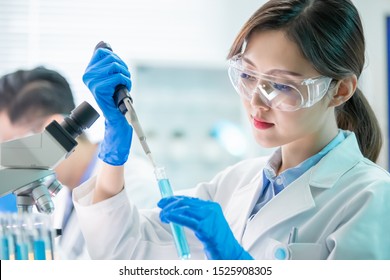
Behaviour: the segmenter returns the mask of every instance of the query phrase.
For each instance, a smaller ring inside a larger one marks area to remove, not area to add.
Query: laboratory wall
[[[382,151],[378,160],[378,163],[388,170],[389,168],[389,153],[388,102],[388,96],[387,87],[389,82],[387,78],[387,48],[387,41],[386,20],[390,13],[390,0],[375,0],[371,1],[363,0],[353,0],[360,13],[365,31],[366,47],[366,66],[360,80],[360,86],[370,103],[380,123],[384,141]]]
[[[60,71],[70,82],[78,103],[86,100],[98,108],[81,79],[96,44],[102,40],[109,42],[114,50],[128,63],[133,77],[133,95],[135,107],[157,161],[164,164],[175,188],[179,189],[193,186],[197,182],[210,179],[216,172],[243,158],[269,154],[272,150],[259,148],[254,142],[238,97],[231,86],[227,74],[226,56],[232,43],[242,24],[266,0],[252,1],[228,0],[168,0],[164,1],[146,0],[118,0],[104,1],[90,0],[78,1],[56,0],[20,0],[16,1],[0,0],[0,36],[2,40],[0,47],[0,75],[18,69],[43,65]],[[385,18],[390,14],[390,0],[354,0],[362,16],[366,34],[367,48],[367,64],[361,80],[361,86],[378,116],[386,140],[378,163],[388,168],[386,48]],[[88,135],[94,141],[102,140],[103,133],[103,119],[90,128]],[[140,154],[140,148],[135,141],[132,153]]]

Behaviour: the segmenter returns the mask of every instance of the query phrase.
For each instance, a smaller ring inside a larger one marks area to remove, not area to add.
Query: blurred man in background
[[[70,85],[63,76],[57,72],[43,67],[38,67],[31,70],[20,70],[0,77],[0,142],[8,141],[14,139],[24,137],[31,134],[42,132],[47,125],[54,120],[61,123],[65,115],[69,114],[76,107]],[[53,227],[62,229],[62,235],[58,238],[57,257],[63,259],[85,259],[89,258],[73,207],[71,198],[72,190],[94,175],[99,166],[97,161],[98,143],[92,143],[83,132],[77,139],[78,144],[74,152],[65,160],[58,165],[55,169],[58,180],[65,186],[53,200],[55,204],[55,211],[53,217]],[[126,166],[127,171],[126,183],[132,190],[132,198],[144,208],[154,207],[159,198],[152,167],[142,158],[132,155]],[[13,193],[0,198],[0,211],[17,212],[16,198]]]
[[[69,114],[75,107],[74,101],[70,87],[67,81],[59,73],[42,67],[39,67],[32,70],[19,70],[15,72],[7,74],[0,78],[0,142],[3,142],[40,132],[53,120],[60,120],[65,115]],[[17,212],[16,202],[16,198],[13,194],[0,198],[0,211]]]

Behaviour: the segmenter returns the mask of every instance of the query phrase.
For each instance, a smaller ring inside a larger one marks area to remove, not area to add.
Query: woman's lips
[[[264,130],[265,129],[271,128],[271,127],[275,125],[273,123],[269,123],[259,119],[253,118],[253,123],[255,127],[255,128]]]

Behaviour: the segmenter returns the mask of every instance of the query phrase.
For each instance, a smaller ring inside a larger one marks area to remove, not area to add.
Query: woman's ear
[[[357,87],[357,79],[356,75],[352,75],[348,77],[338,81],[336,86],[333,88],[334,93],[329,104],[329,106],[334,107],[336,107],[344,103],[351,98],[353,94],[354,94]]]

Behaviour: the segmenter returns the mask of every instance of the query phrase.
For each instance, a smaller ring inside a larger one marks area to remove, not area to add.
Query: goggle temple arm
[[[325,77],[326,78],[322,78],[314,80],[311,79],[306,81],[306,85],[308,89],[308,99],[305,107],[310,107],[316,103],[320,100],[321,100],[328,90],[330,84],[332,80],[331,78]]]

